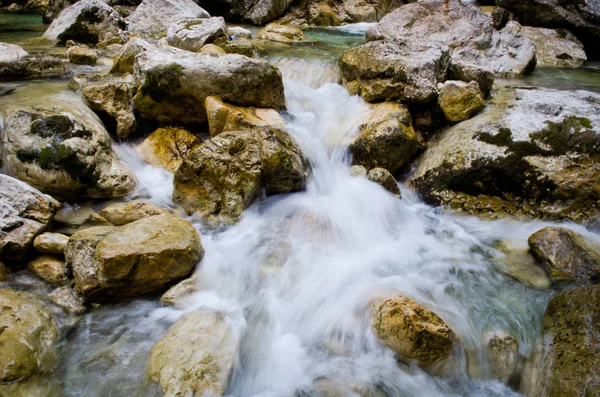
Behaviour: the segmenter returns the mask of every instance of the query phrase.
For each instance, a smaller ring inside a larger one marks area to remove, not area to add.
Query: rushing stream
[[[160,387],[147,381],[147,362],[153,343],[163,336],[169,326],[186,312],[206,308],[218,310],[234,325],[241,347],[227,395],[239,397],[312,396],[315,381],[327,379],[347,387],[347,396],[357,395],[356,391],[386,392],[388,396],[507,396],[518,395],[503,384],[487,378],[487,359],[484,347],[487,335],[495,331],[511,335],[519,342],[521,355],[528,356],[540,335],[541,316],[554,291],[531,288],[501,273],[503,254],[494,248],[499,240],[510,240],[515,246],[526,247],[528,235],[547,224],[540,221],[525,223],[507,219],[494,221],[452,214],[423,204],[417,196],[401,184],[402,200],[364,178],[350,177],[347,143],[354,136],[368,105],[360,98],[350,96],[339,81],[335,60],[341,51],[362,41],[361,27],[310,32],[309,37],[322,42],[313,45],[271,50],[269,58],[283,69],[287,104],[286,125],[311,162],[312,176],[304,192],[265,198],[245,212],[241,223],[222,231],[206,230],[197,219],[191,218],[201,235],[206,254],[196,271],[201,291],[187,301],[183,309],[161,307],[155,298],[93,308],[63,342],[61,367],[47,387],[57,387],[64,396],[108,397],[161,396]],[[398,363],[392,352],[381,345],[371,330],[370,302],[392,292],[401,292],[430,308],[449,324],[462,341],[450,361],[436,372],[446,376],[435,377],[410,364]],[[171,206],[172,174],[144,163],[129,144],[115,144],[118,153],[136,173],[140,186],[135,195],[165,206]],[[0,106],[34,98],[43,90],[47,96],[68,95],[65,81],[26,83],[13,94],[0,99]],[[566,225],[598,240],[598,236],[574,224]],[[470,376],[467,365],[478,368],[481,380]],[[597,77],[597,69],[576,72]],[[599,89],[599,85],[583,81],[582,86]],[[547,82],[551,77],[541,74],[538,80]],[[535,84],[536,79],[520,83]]]

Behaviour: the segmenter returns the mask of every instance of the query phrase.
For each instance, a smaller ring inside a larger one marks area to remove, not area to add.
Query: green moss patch
[[[180,80],[183,75],[183,67],[177,64],[169,64],[171,65],[158,66],[148,71],[145,81],[141,89],[143,95],[150,96],[151,99],[155,101],[161,101],[173,96],[181,89],[181,82]]]

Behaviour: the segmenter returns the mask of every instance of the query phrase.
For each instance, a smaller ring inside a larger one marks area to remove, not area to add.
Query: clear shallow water
[[[241,350],[227,395],[239,397],[309,396],[314,380],[329,379],[342,384],[384,391],[390,396],[512,396],[516,394],[497,381],[471,379],[466,369],[466,355],[472,356],[485,369],[486,361],[481,347],[486,334],[493,330],[506,332],[519,340],[521,353],[528,356],[539,335],[540,318],[553,292],[532,289],[497,272],[497,251],[492,247],[501,238],[525,247],[528,235],[547,224],[543,222],[491,221],[445,213],[422,203],[417,196],[402,185],[402,201],[365,179],[350,177],[346,146],[368,109],[360,98],[350,97],[344,87],[319,78],[285,80],[288,113],[287,126],[310,160],[314,172],[305,192],[267,198],[248,209],[239,224],[224,231],[205,230],[195,222],[207,254],[196,269],[201,291],[188,302],[185,310],[161,308],[155,299],[139,300],[92,309],[63,343],[61,367],[54,378],[64,396],[116,397],[123,396],[161,396],[159,388],[147,381],[147,361],[151,347],[183,313],[205,307],[220,311],[235,324],[242,337]],[[381,346],[371,331],[369,306],[373,299],[395,292],[406,294],[432,309],[454,329],[461,341],[442,377],[432,377],[414,366],[398,364],[392,352]],[[144,163],[130,145],[115,145],[118,154],[135,172],[139,182],[135,195],[166,206],[171,206],[172,174]],[[77,101],[77,94],[65,94],[66,81],[26,84],[14,94],[0,98],[0,107],[52,97]],[[314,48],[305,46],[272,55],[272,60],[298,58],[306,51],[312,55]],[[287,72],[307,73],[304,64],[289,64]],[[308,62],[336,62],[333,54],[329,58],[308,56]],[[315,32],[327,41],[327,30]],[[331,40],[336,43],[342,35],[334,33]],[[354,35],[347,40],[363,40]],[[584,233],[580,226],[570,226]]]

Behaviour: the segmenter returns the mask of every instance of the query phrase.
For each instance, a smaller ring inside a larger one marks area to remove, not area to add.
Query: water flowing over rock
[[[298,27],[287,25],[282,25],[273,23],[268,25],[258,32],[257,38],[261,39],[274,41],[284,43],[304,42],[308,40],[302,31]]]
[[[193,276],[180,282],[172,287],[168,290],[161,296],[160,301],[163,305],[170,306],[174,306],[178,308],[184,309],[185,308],[183,304],[187,298],[191,297],[199,291],[198,279]]]
[[[485,347],[490,365],[490,374],[493,378],[501,381],[505,383],[515,390],[518,390],[520,384],[524,363],[524,358],[519,352],[519,344],[515,338],[509,335],[502,333],[494,333],[488,337],[487,343]]]
[[[244,209],[248,208],[264,189],[267,195],[298,191],[303,188],[308,172],[308,163],[297,144],[286,132],[271,128],[259,128],[249,131],[239,131],[223,133],[191,151],[175,174],[173,200],[183,206],[189,213],[198,212],[210,223],[223,223],[232,224],[238,221]]]
[[[136,9],[129,18],[129,31],[138,34],[143,37],[154,38],[159,38],[167,34],[168,29],[171,24],[185,19],[210,18],[209,14],[192,0],[144,0]]]
[[[212,17],[203,19],[189,19],[180,21],[169,26],[167,37],[167,42],[172,46],[185,50],[195,52],[199,52],[205,44],[209,44],[214,42],[219,38],[227,38],[225,20],[221,17]]]
[[[65,105],[53,107],[36,107],[30,110],[9,110],[5,118],[5,127],[2,133],[2,142],[5,152],[5,165],[9,173],[46,193],[62,197],[86,197],[101,198],[126,196],[134,190],[135,180],[126,167],[116,156],[112,149],[110,137],[98,119],[89,109],[72,107]]]
[[[101,226],[89,228],[74,234],[70,239],[65,250],[67,263],[72,269],[77,289],[89,301],[102,301],[127,298],[160,291],[168,285],[181,279],[190,273],[198,261],[202,259],[204,252],[198,234],[189,222],[169,215],[156,215],[119,227]]]
[[[216,312],[202,311],[188,314],[172,326],[164,337],[153,347],[150,358],[149,369],[150,379],[160,383],[165,397],[213,395],[223,395],[228,385],[236,359],[239,341],[224,315]]]
[[[405,359],[414,359],[423,364],[430,364],[447,357],[451,353],[454,341],[456,337],[450,328],[435,313],[411,299],[398,294],[383,300],[375,308],[372,325],[374,331],[383,344]]]
[[[587,61],[587,57],[583,45],[572,33],[564,29],[555,30],[551,29],[529,27],[527,26],[521,28],[521,33],[531,39],[535,43],[537,60],[539,66],[562,67],[577,68]]]
[[[596,247],[591,246],[586,240],[584,236],[578,234],[568,229],[557,227],[546,227],[531,235],[528,241],[532,253],[545,267],[550,277],[554,281],[571,280],[596,281],[600,281],[600,246]]]
[[[147,162],[155,166],[164,168],[171,172],[175,172],[179,167],[189,152],[201,143],[200,139],[186,130],[177,128],[159,128],[141,143],[138,148],[141,155]]]
[[[39,252],[46,254],[54,254],[58,255],[62,254],[67,243],[69,238],[68,236],[58,233],[53,233],[48,232],[40,234],[36,237],[33,243],[34,248]]]
[[[0,330],[0,346],[2,353],[0,357],[0,383],[19,381],[25,380],[37,373],[50,370],[54,364],[54,355],[53,348],[59,338],[59,333],[55,321],[42,303],[29,294],[8,289],[0,289]]]
[[[543,321],[543,365],[541,382],[530,395],[534,397],[556,397],[569,396],[578,397],[595,396],[600,387],[600,357],[598,353],[600,346],[600,285],[595,285],[575,288],[561,293],[553,298],[548,305]]]
[[[99,84],[91,84],[83,88],[82,93],[84,99],[88,106],[103,120],[105,125],[108,130],[119,138],[126,138],[136,132],[137,124],[135,116],[133,112],[133,99],[137,89],[133,83],[123,82],[108,82]]]
[[[94,45],[103,40],[106,34],[109,33],[116,35],[127,26],[124,19],[120,16],[118,12],[109,6],[103,0],[80,0],[60,13],[44,33],[43,38],[47,40],[56,41],[62,44],[69,40],[73,40],[79,43]]]
[[[432,141],[420,159],[418,168],[412,177],[411,183],[428,203],[446,205],[472,214],[486,214],[493,217],[507,214],[520,216],[559,219],[585,220],[599,213],[598,195],[600,139],[598,135],[600,96],[586,91],[562,91],[546,89],[521,89],[503,88],[498,90],[481,114],[446,130]]]
[[[168,214],[167,211],[150,203],[141,201],[131,201],[133,202],[118,203],[112,204],[104,208],[97,213],[112,224],[116,226],[121,226],[152,216]]]
[[[359,135],[349,144],[349,151],[353,157],[353,164],[362,165],[368,169],[380,167],[394,173],[400,170],[416,153],[419,147],[419,137],[413,128],[410,114],[407,108],[397,103],[388,102],[374,105],[367,119],[359,128]]]
[[[250,130],[259,127],[272,127],[283,128],[285,124],[283,119],[277,111],[273,109],[247,108],[226,104],[217,97],[213,96],[206,97],[205,103],[211,137],[214,137],[224,132],[235,131]]]
[[[246,22],[257,25],[262,25],[272,21],[285,13],[292,1],[293,0],[203,0],[199,0],[199,5],[214,15],[222,15],[229,21],[235,21]]]
[[[597,1],[593,0],[565,1],[566,0],[497,0],[496,4],[509,10],[514,13],[524,24],[552,28],[567,28],[575,32],[588,48],[588,53],[596,58],[598,53],[598,39],[600,36],[600,6]]]
[[[135,98],[135,108],[144,117],[157,120],[165,124],[193,125],[205,123],[207,119],[204,103],[207,96],[217,95],[224,101],[237,105],[279,109],[286,108],[281,74],[278,69],[265,60],[252,59],[245,56],[233,54],[220,55],[206,54],[193,54],[189,52],[175,49],[161,49],[145,52],[136,57],[135,70],[136,81],[140,87]]]
[[[372,168],[367,174],[367,178],[371,181],[380,184],[383,188],[387,190],[391,193],[399,197],[401,196],[401,192],[395,179],[391,173],[387,170],[383,168]]]
[[[458,81],[446,81],[441,88],[438,99],[438,103],[446,116],[446,119],[451,122],[458,122],[466,120],[476,113],[483,109],[485,105],[483,95],[476,80],[469,83]]]
[[[31,246],[36,236],[45,230],[60,206],[59,202],[29,186],[25,183],[0,173],[0,258],[21,260]]]
[[[119,74],[120,73],[134,73],[134,64],[136,55],[143,51],[153,48],[149,43],[138,37],[133,37],[124,45],[114,59],[112,68],[111,69],[111,73]]]

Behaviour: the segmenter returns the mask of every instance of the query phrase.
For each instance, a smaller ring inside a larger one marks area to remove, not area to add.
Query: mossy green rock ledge
[[[101,226],[89,228],[72,235],[65,249],[66,264],[72,268],[77,290],[89,301],[102,302],[127,298],[161,291],[170,285],[186,277],[205,254],[199,236],[193,226],[187,221],[168,215],[156,215],[136,221],[120,227]]]
[[[83,105],[70,104],[67,100],[64,105],[55,107],[49,106],[20,110],[10,110],[6,113],[4,129],[1,140],[5,157],[4,164],[9,174],[48,194],[58,198],[79,198],[83,197],[98,198],[124,197],[135,189],[135,180],[129,169],[117,157],[112,149],[110,136],[100,121],[92,111]]]
[[[599,395],[600,385],[600,322],[600,285],[593,285],[573,289],[555,296],[548,305],[543,322],[544,352],[542,383],[535,390],[534,396],[559,397],[567,396],[572,397],[595,397]]]
[[[446,206],[468,213],[493,217],[509,215],[549,219],[568,219],[584,221],[600,213],[600,94],[583,91],[562,91],[547,89],[519,89],[503,87],[496,90],[482,113],[443,131],[433,140],[418,161],[419,165],[410,182],[428,203]]]

